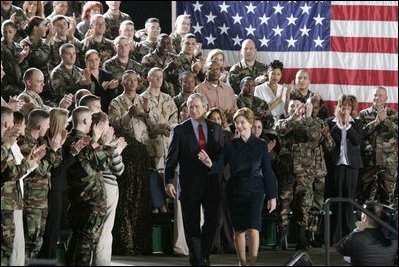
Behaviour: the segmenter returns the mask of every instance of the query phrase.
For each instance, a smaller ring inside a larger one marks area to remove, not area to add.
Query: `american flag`
[[[224,50],[226,57],[226,65],[230,66],[240,61],[240,46],[243,40],[248,39],[254,40],[258,51],[257,60],[266,64],[275,59],[281,60],[284,64],[282,83],[289,83],[295,79],[295,73],[302,68],[308,69],[311,76],[311,91],[319,92],[331,110],[335,106],[337,97],[343,93],[357,95],[360,110],[369,106],[373,98],[372,91],[377,86],[383,86],[387,89],[389,106],[397,110],[398,102],[398,3],[394,1],[257,1],[176,1],[176,15],[185,14],[190,15],[192,25],[191,32],[195,34],[204,49],[205,56],[211,49],[218,48]]]

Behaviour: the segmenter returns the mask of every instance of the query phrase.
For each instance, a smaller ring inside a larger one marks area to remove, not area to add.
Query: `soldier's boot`
[[[309,244],[306,235],[306,227],[304,226],[300,226],[299,229],[298,238],[297,243],[296,250],[309,250]]]
[[[278,228],[278,232],[277,243],[271,248],[274,250],[279,250],[277,251],[283,250],[287,250],[288,247],[287,240],[288,226],[286,225],[284,226],[279,226]]]
[[[306,232],[310,246],[314,248],[320,248],[322,247],[322,243],[320,242],[316,236],[315,232],[308,231]]]

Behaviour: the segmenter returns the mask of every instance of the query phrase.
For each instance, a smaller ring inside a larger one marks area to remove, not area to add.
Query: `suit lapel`
[[[187,139],[193,151],[199,151],[199,144],[196,137],[193,126],[192,125],[190,118],[189,121],[188,119],[184,125],[185,127],[185,132],[187,136]]]

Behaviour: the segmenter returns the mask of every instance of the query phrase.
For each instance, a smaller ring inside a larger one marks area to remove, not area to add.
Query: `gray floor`
[[[151,256],[114,256],[112,259],[112,265],[117,266],[189,266],[188,257],[177,257],[160,254],[155,254]],[[263,266],[284,266],[296,252],[292,246],[286,251],[273,251],[269,248],[263,249],[259,252],[258,265]],[[210,260],[212,266],[222,266],[226,265],[231,266],[238,266],[238,261],[235,254],[222,254],[218,255],[211,255]],[[310,257],[314,265],[324,265],[324,248],[313,248],[306,252]],[[335,248],[331,248],[330,253],[330,265],[335,266],[349,266],[349,264],[344,261],[341,255],[336,252]]]

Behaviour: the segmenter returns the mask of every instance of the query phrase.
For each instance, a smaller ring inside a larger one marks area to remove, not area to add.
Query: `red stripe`
[[[333,115],[335,108],[336,104],[337,106],[337,101],[328,101],[324,100],[322,101],[326,104],[330,111],[330,115]],[[372,102],[359,102],[358,105],[358,110],[360,111],[369,107],[372,105]],[[398,103],[387,103],[387,105],[388,107],[393,109],[397,111],[398,111]]]
[[[346,20],[369,21],[398,21],[398,6],[369,6],[363,5],[365,6],[359,5],[331,5],[331,19],[336,20]]]
[[[345,37],[331,36],[330,41],[331,51],[343,52],[376,53],[391,53],[398,54],[398,38],[382,38],[360,37]]]
[[[310,74],[312,84],[331,84],[354,85],[377,86],[398,86],[398,71],[378,70],[351,70],[345,69],[323,68],[307,68]],[[280,83],[289,83],[295,79],[296,72],[300,69],[287,68],[283,70],[283,76]]]

